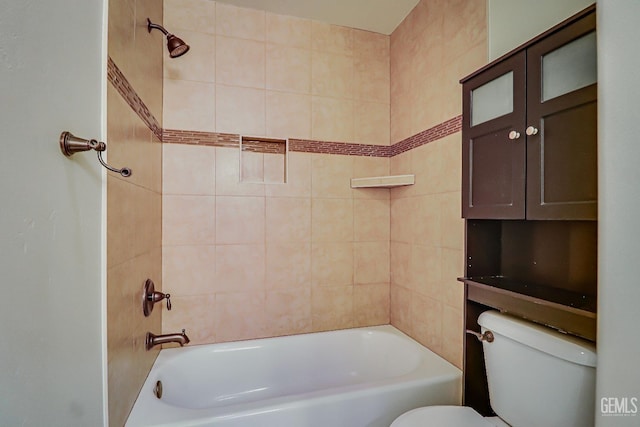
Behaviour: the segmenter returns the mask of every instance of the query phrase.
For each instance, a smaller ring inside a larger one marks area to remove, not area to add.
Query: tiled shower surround
[[[171,60],[164,50],[163,106],[148,108],[150,119],[123,82],[134,75],[130,91],[137,91],[143,105],[158,98],[136,69],[120,66],[134,56],[126,50],[116,59],[110,46],[110,83],[110,105],[129,104],[131,112],[152,137],[162,151],[162,275],[153,279],[172,295],[173,310],[161,309],[163,333],[186,330],[194,344],[271,336],[390,323],[460,367],[462,362],[463,286],[455,280],[463,273],[463,221],[460,217],[461,97],[458,80],[486,62],[485,0],[422,0],[391,36],[241,8],[207,0],[164,0],[164,25],[191,45],[188,55]],[[289,139],[288,180],[283,184],[239,183],[239,135]],[[350,178],[409,173],[416,174],[416,185],[392,189],[350,189]],[[108,324],[140,352],[139,341],[145,330],[131,333],[129,324],[140,324],[133,309],[130,318],[110,312]],[[162,144],[155,138],[154,117],[162,118]],[[138,166],[116,149],[115,164]],[[125,411],[134,403],[130,396],[112,400]],[[110,279],[108,286],[133,301],[136,289],[118,290]],[[132,381],[130,385],[110,383],[110,389],[138,392]],[[115,365],[113,378],[128,371]],[[147,362],[131,367],[143,373]],[[154,166],[148,176],[155,177],[161,168]],[[120,227],[109,219],[109,229]]]
[[[174,295],[176,309],[163,315],[163,330],[192,329],[194,342],[213,342],[369,325],[390,322],[461,367],[462,337],[462,285],[456,281],[463,271],[463,222],[460,216],[460,78],[484,64],[486,56],[484,1],[422,1],[390,37],[378,34],[200,0],[165,0],[165,24],[190,42],[193,48],[184,61],[165,58],[164,135],[164,143],[163,232],[164,287]],[[227,148],[228,136],[247,135],[289,138],[289,181],[285,184],[238,184],[238,148]],[[391,174],[415,173],[416,185],[397,189],[350,189],[350,178]],[[214,142],[219,134],[225,135],[222,146]]]

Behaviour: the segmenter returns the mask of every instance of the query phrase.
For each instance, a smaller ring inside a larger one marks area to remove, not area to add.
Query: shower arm
[[[74,154],[79,152],[83,152],[91,150],[95,150],[100,164],[110,171],[117,173],[126,178],[132,175],[132,171],[130,168],[126,167],[119,169],[112,167],[105,162],[102,157],[102,152],[106,150],[106,143],[91,139],[90,140],[77,137],[70,132],[66,131],[61,134],[59,143],[61,151],[65,156],[70,157]]]
[[[173,35],[167,31],[163,26],[156,24],[152,23],[148,17],[147,19],[147,28],[149,33],[150,33],[152,29],[156,29],[160,30],[165,36]]]

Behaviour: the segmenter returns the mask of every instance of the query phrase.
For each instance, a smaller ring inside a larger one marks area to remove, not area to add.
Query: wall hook
[[[98,159],[102,166],[111,171],[117,173],[126,178],[132,175],[132,170],[126,167],[119,169],[112,167],[105,163],[102,157],[102,152],[106,150],[106,143],[91,139],[90,140],[77,137],[67,131],[63,131],[60,136],[60,149],[65,156],[69,157],[76,153],[92,150],[96,150]]]

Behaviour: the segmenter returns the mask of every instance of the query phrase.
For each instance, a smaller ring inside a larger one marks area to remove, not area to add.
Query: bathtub
[[[388,427],[397,416],[411,409],[427,405],[461,404],[461,371],[390,325],[317,333],[161,350],[135,403],[127,422],[126,427],[161,426],[277,427]],[[162,398],[157,398],[154,389],[160,380],[162,384]]]

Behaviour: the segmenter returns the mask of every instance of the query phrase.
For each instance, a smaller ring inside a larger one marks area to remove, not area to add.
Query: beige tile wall
[[[389,323],[389,190],[351,190],[351,177],[388,173],[390,159],[289,153],[287,184],[239,183],[239,155],[236,149],[164,144],[163,233],[164,288],[173,295],[174,309],[163,317],[163,330],[170,332],[186,328],[194,343],[224,341]],[[164,127],[285,138],[289,137],[389,145],[389,37],[378,34],[226,5],[206,0],[165,0],[165,25],[192,43],[188,62],[165,59]]]
[[[234,149],[164,145],[164,202],[163,245],[164,287],[174,295],[176,309],[162,319],[165,332],[187,328],[195,342],[221,341],[381,323],[390,322],[461,367],[462,345],[462,286],[455,280],[463,271],[463,222],[460,218],[460,134],[455,134],[387,160],[329,155],[291,153],[289,182],[284,185],[238,184],[238,154]],[[188,63],[165,59],[164,128],[171,128],[388,145],[399,141],[461,114],[460,78],[486,63],[485,1],[422,0],[390,38],[366,32],[200,0],[165,0],[165,24],[179,34],[195,33]],[[391,191],[385,190],[350,190],[349,177],[382,175],[389,173],[416,173],[416,186]]]
[[[371,173],[387,174],[389,159],[298,153],[289,153],[289,178],[286,184],[239,184],[239,153],[237,149],[175,144],[164,144],[163,245],[163,287],[172,294],[173,310],[162,315],[164,332],[174,332],[186,328],[193,343],[216,342],[389,323],[389,247],[390,231],[389,189],[352,190],[348,182],[351,177]]]
[[[107,85],[107,161],[117,167],[129,166],[133,171],[132,177],[126,179],[117,174],[107,172],[107,330],[109,419],[111,426],[122,426],[157,355],[157,350],[148,352],[143,348],[146,331],[159,333],[161,329],[161,310],[154,310],[151,317],[145,318],[142,311],[141,300],[142,287],[147,277],[155,281],[157,288],[162,289],[161,205],[162,201],[162,145],[112,85]],[[162,23],[162,5],[152,0],[109,0],[109,17],[108,53],[158,120],[162,119],[162,58],[163,42],[161,33],[149,35],[146,29],[146,16],[156,22]]]
[[[389,37],[375,33],[232,6],[207,0],[164,0],[165,25],[192,45],[190,52],[176,61],[164,56],[164,128],[171,129],[235,133],[257,136],[284,137],[388,145],[390,132],[389,59]]]
[[[414,173],[417,177],[415,186],[391,190],[391,323],[458,366],[462,367],[463,307],[463,285],[455,279],[463,275],[464,258],[464,224],[460,213],[461,187],[461,134],[457,133],[391,158],[391,173]],[[485,0],[422,0],[391,36],[391,143],[396,142],[461,114],[461,94],[460,79],[486,63]]]

